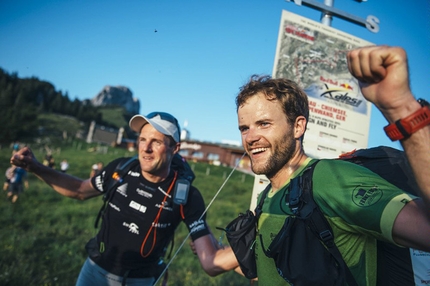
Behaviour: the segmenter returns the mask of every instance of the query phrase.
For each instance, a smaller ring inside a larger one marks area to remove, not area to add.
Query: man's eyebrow
[[[254,123],[259,124],[264,123],[273,122],[273,119],[267,118],[263,118],[258,120]]]
[[[238,129],[241,130],[243,128],[249,126],[245,124],[240,124],[239,126],[238,124]]]

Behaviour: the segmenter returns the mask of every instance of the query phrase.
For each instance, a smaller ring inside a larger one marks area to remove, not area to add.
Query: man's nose
[[[146,152],[151,152],[152,150],[152,144],[149,142],[141,142],[141,146],[142,150],[144,150]]]
[[[261,138],[261,136],[256,128],[249,128],[248,131],[244,137],[244,142],[248,144],[249,145],[253,145],[251,144],[257,141]]]

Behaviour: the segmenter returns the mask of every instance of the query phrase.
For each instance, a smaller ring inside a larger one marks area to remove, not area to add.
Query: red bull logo
[[[342,87],[346,89],[353,90],[353,87],[347,83],[342,83],[344,84],[340,84],[340,87]]]

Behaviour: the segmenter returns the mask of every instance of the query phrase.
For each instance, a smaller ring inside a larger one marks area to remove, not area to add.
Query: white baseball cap
[[[148,123],[158,131],[163,134],[169,136],[173,138],[175,142],[180,143],[180,128],[177,119],[169,113],[161,112],[152,112],[146,116],[141,115],[137,115],[133,116],[129,122],[129,125],[132,130],[138,133],[140,132],[142,127],[147,123]]]

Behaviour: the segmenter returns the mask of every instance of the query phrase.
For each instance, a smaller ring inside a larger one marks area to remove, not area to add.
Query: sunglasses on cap
[[[146,118],[151,119],[157,116],[160,116],[161,119],[167,121],[171,122],[171,123],[176,125],[178,128],[179,126],[177,119],[170,114],[165,112],[150,112],[146,117]]]

